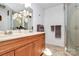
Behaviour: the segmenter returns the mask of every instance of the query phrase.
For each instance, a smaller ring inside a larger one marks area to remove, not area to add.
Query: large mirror
[[[15,13],[12,15],[13,25],[13,29],[20,29],[31,30],[32,28],[32,14],[33,12],[31,8],[29,6],[28,8],[17,13]]]
[[[25,4],[13,3],[4,3],[0,4],[0,17],[1,15],[0,19],[1,17],[0,24],[0,31],[11,30],[23,29],[24,30],[31,30],[34,28],[32,27],[33,23],[32,17],[33,15],[33,11],[31,7],[25,7]]]

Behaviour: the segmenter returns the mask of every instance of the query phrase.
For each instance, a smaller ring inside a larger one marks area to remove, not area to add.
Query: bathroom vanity
[[[26,33],[28,34],[20,33],[22,34],[18,33],[20,34],[15,34],[3,36],[0,36],[0,56],[41,56],[43,52],[43,51],[45,48],[45,33],[43,32],[35,32],[33,33]]]
[[[1,3],[0,5],[2,6],[0,10],[0,22],[1,20],[0,25],[1,25],[0,28],[0,56],[38,56],[42,55],[43,51],[45,48],[45,33],[43,32],[32,32],[34,27],[33,24],[33,11],[31,7],[27,7],[26,9],[25,4],[21,4],[17,3],[17,4],[14,3],[12,4],[13,3],[9,4],[10,3]],[[20,9],[16,10],[18,9],[14,10],[16,9],[13,7],[14,5],[16,7],[16,6]],[[13,5],[13,6],[12,6],[10,7],[11,4]],[[22,9],[19,7],[23,7]]]

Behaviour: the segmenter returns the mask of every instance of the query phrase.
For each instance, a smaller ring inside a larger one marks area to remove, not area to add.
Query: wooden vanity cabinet
[[[40,56],[45,48],[45,40],[44,35],[40,35],[42,36],[38,36],[37,40],[38,38],[38,40],[34,42],[34,55],[36,56]]]
[[[11,52],[8,52],[0,56],[14,56],[14,51],[9,51]]]
[[[19,48],[15,50],[15,56],[40,56],[41,55],[43,50],[44,50],[44,40],[43,39],[39,39],[36,41],[31,43]]]
[[[32,56],[33,50],[33,44],[29,44],[27,45],[26,45],[15,50],[15,56]]]
[[[2,44],[4,46],[0,47],[0,55],[3,56],[40,56],[43,52],[43,51],[45,48],[45,34],[44,33],[42,34],[35,35],[33,36],[28,37],[30,38],[26,37],[22,38],[11,41],[7,41],[9,42],[10,42],[10,43],[6,45]],[[7,43],[7,42],[6,41],[6,43]],[[12,43],[11,44],[11,42],[12,42]],[[14,42],[14,43],[13,44],[13,42]],[[4,50],[3,51],[3,49],[4,49]],[[1,50],[2,50],[2,51],[1,52]],[[3,54],[2,55],[2,53],[3,53]]]
[[[42,53],[42,44],[41,40],[37,40],[39,41],[34,42],[34,55],[36,56],[40,56]]]

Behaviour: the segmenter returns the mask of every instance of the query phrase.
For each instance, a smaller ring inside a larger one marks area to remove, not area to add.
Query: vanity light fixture
[[[19,13],[15,13],[13,16],[14,21],[17,17],[19,15],[17,14]]]
[[[29,15],[29,11],[26,11],[27,15]]]
[[[24,20],[26,24],[27,22],[28,24],[28,19],[27,18]]]
[[[26,10],[23,10],[23,13],[26,13]]]
[[[30,16],[32,16],[32,13],[29,13]]]
[[[19,12],[17,16],[17,17],[21,18],[22,16]]]

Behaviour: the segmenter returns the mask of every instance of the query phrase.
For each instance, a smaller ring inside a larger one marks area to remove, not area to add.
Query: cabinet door
[[[34,55],[36,56],[40,56],[42,53],[42,49],[43,51],[42,46],[43,48],[42,41],[43,40],[39,40],[35,42],[34,45]]]
[[[17,49],[16,51],[15,49],[15,56],[32,56],[33,49],[33,45],[32,47],[33,44],[29,44],[27,45]]]
[[[13,51],[6,53],[1,56],[14,56],[14,51]]]

